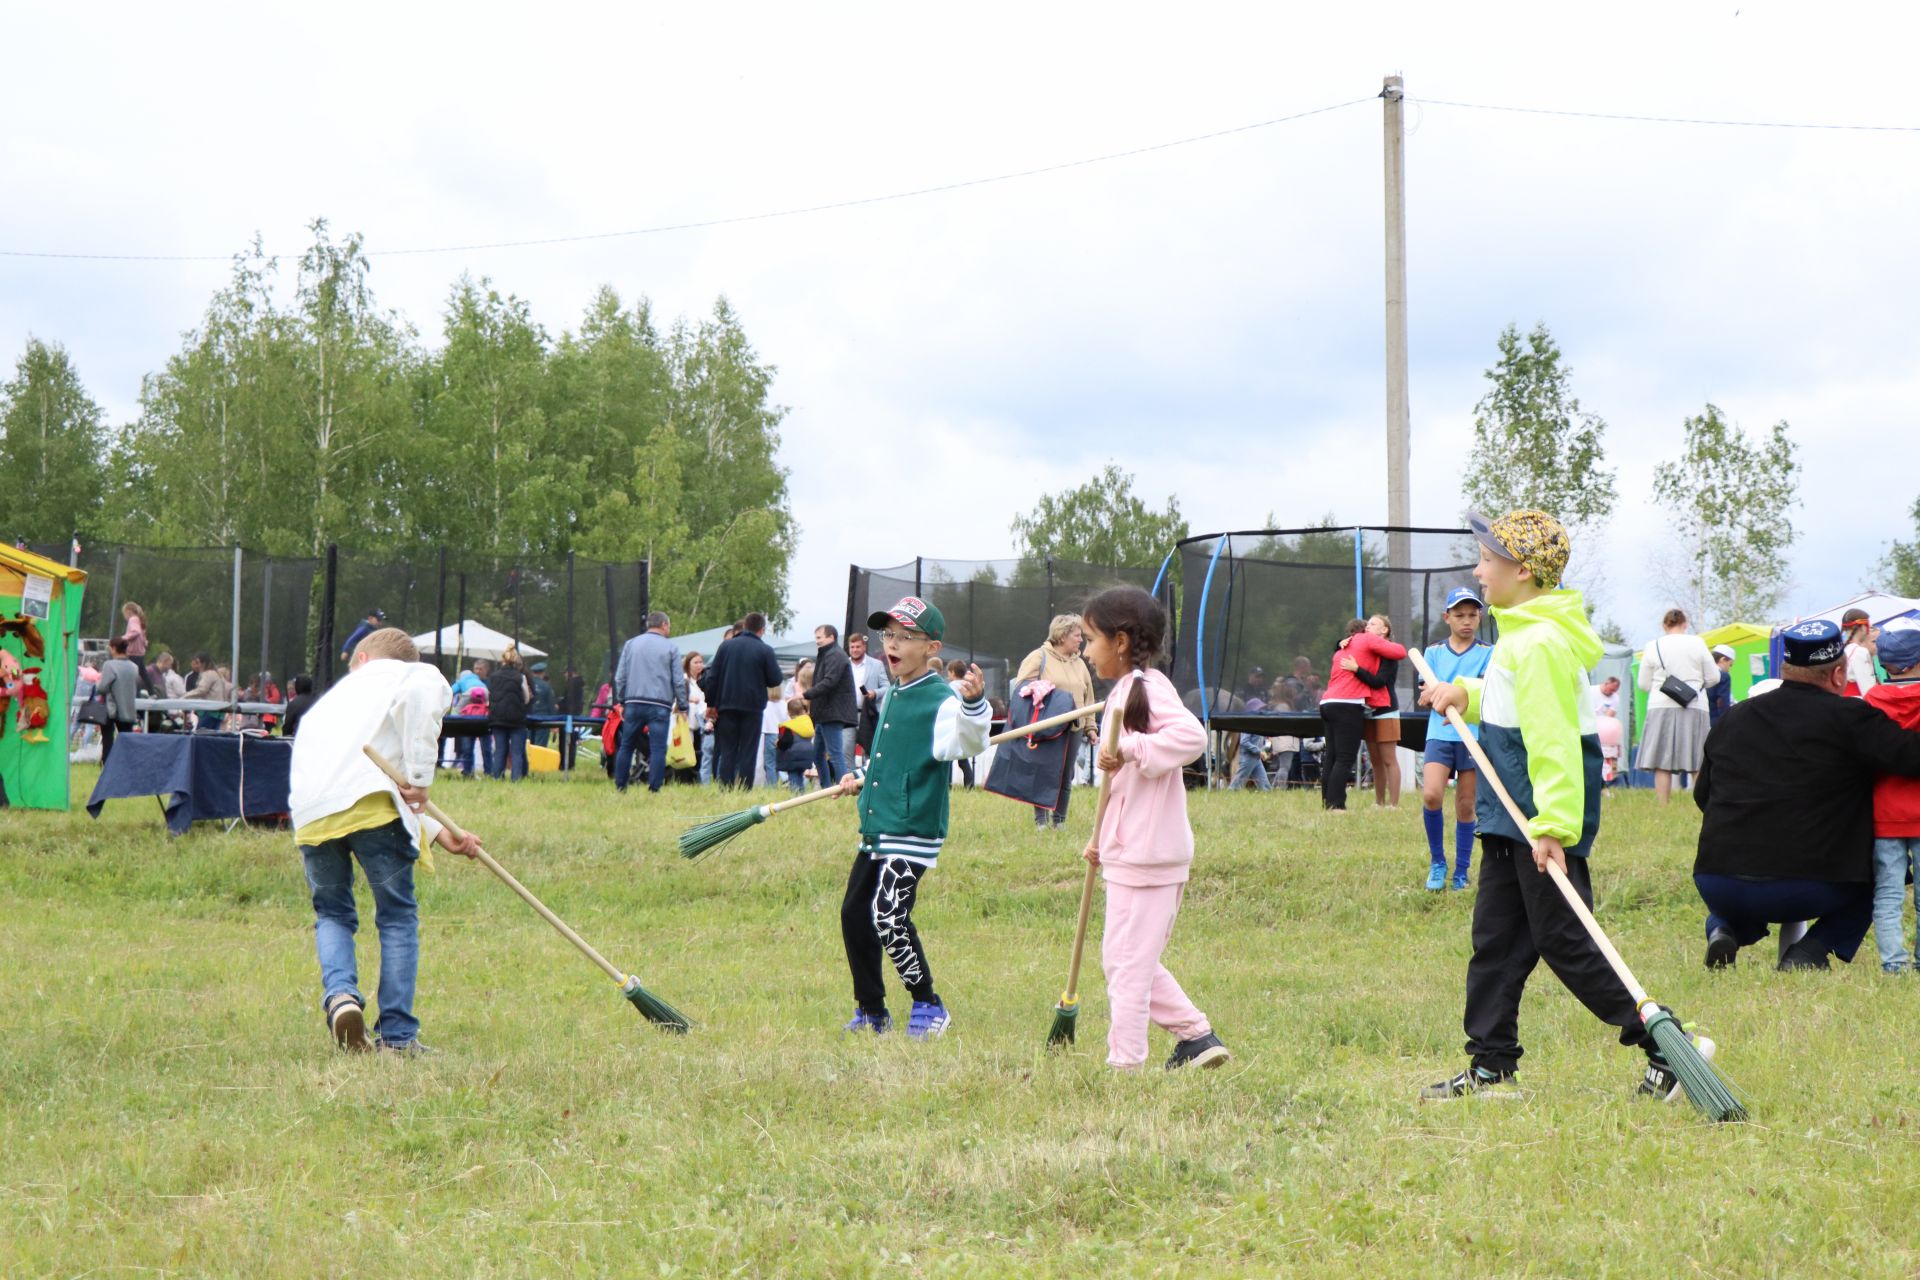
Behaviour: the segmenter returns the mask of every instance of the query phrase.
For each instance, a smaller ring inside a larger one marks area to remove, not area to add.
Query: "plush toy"
[[[51,741],[44,731],[50,719],[50,699],[38,679],[40,668],[32,668],[25,671],[18,696],[19,706],[16,719],[17,726],[22,732],[23,741],[39,744]]]
[[[13,654],[0,648],[0,733],[4,732],[8,710],[12,702],[19,696],[24,681],[20,664]]]

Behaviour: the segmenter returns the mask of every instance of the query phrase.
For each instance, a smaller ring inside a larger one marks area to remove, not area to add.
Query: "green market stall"
[[[0,801],[18,807],[63,810],[69,806],[68,749],[69,706],[77,674],[79,625],[86,573],[19,549],[0,545]]]

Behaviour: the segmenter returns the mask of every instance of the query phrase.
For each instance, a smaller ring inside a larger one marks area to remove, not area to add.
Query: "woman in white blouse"
[[[1647,716],[1636,767],[1654,771],[1657,796],[1663,805],[1669,802],[1674,772],[1694,773],[1698,772],[1710,723],[1705,691],[1718,683],[1722,676],[1704,640],[1687,632],[1688,620],[1682,609],[1670,609],[1663,618],[1663,634],[1642,652],[1638,686],[1647,693]],[[1695,694],[1684,706],[1660,690],[1670,675],[1686,684]]]

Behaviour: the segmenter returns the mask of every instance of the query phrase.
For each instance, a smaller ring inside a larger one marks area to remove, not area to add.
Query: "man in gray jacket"
[[[623,718],[614,765],[614,780],[617,791],[625,792],[640,733],[648,735],[648,791],[658,793],[666,775],[665,760],[673,710],[688,707],[686,680],[678,648],[668,638],[671,628],[669,615],[656,611],[647,615],[647,630],[626,643],[615,668],[613,687],[615,701],[621,705]]]
[[[100,727],[102,764],[106,762],[117,733],[133,731],[136,720],[136,702],[140,680],[140,670],[127,654],[127,643],[123,638],[115,637],[109,641],[110,659],[104,664],[96,689],[97,696],[105,703],[106,719]]]

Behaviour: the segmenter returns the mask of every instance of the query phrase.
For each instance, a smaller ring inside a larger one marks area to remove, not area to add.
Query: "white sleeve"
[[[991,726],[991,708],[984,698],[973,702],[964,702],[957,696],[943,701],[937,711],[933,735],[933,755],[936,760],[948,762],[974,757],[986,749]]]
[[[412,785],[425,788],[434,782],[443,719],[451,705],[451,691],[444,677],[423,667],[418,674],[410,672],[397,691],[393,713],[403,746],[402,770]]]

